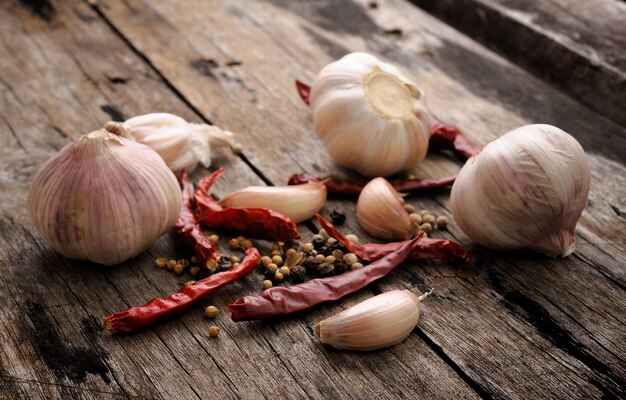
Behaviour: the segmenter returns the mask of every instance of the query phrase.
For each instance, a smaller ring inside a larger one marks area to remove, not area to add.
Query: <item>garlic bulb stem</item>
[[[117,264],[137,255],[149,247],[174,224],[181,208],[181,191],[176,178],[156,152],[146,146],[108,132],[102,129],[82,136],[75,142],[68,145],[43,164],[33,180],[28,202],[31,220],[55,250],[66,257],[109,265]]]
[[[285,186],[252,186],[235,192],[230,194],[219,202],[224,207],[256,207],[267,208],[280,213],[292,219],[297,223],[304,221],[313,217],[322,207],[326,199],[327,193],[325,185],[320,182],[297,185]]]
[[[356,213],[358,223],[364,231],[376,238],[387,240],[405,240],[414,237],[419,227],[406,211],[399,199],[402,195],[396,191],[390,183],[383,178],[375,178],[366,185],[361,192],[358,199]]]
[[[339,349],[367,351],[380,349],[399,343],[409,335],[415,327],[419,319],[421,302],[433,291],[429,291],[419,297],[407,290],[393,290],[368,299],[332,317],[326,319],[317,324],[314,329],[315,334],[323,343]]]
[[[590,186],[590,169],[582,147],[572,136],[554,126],[546,125],[527,125],[509,132],[485,146],[482,151],[467,162],[458,175],[451,192],[451,207],[456,223],[472,240],[486,247],[503,250],[524,248],[544,253],[553,257],[565,257],[575,250],[575,226],[586,204]]]

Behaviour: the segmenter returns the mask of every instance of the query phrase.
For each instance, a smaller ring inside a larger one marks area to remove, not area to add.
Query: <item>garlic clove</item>
[[[353,169],[366,176],[385,176],[411,169],[425,157],[428,146],[431,118],[420,96],[419,90],[393,65],[382,62],[372,55],[364,53],[351,53],[323,68],[312,84],[310,96],[315,130],[322,139],[332,158],[339,164]]]
[[[179,116],[166,113],[152,113],[133,117],[122,123],[110,122],[105,125],[105,129],[121,136],[131,138],[141,143],[149,146],[160,154],[173,172],[177,173],[183,170],[191,173],[200,161],[206,168],[211,165],[211,158],[210,154],[211,146],[228,146],[236,152],[241,152],[241,145],[234,140],[233,132],[225,131],[213,125],[189,123]]]
[[[590,187],[590,169],[582,147],[572,136],[554,126],[537,124],[524,126],[509,132],[485,146],[480,153],[469,160],[461,170],[451,190],[451,207],[455,221],[462,231],[475,242],[489,248],[505,250],[525,248],[543,253],[553,257],[559,256],[564,257],[572,253],[575,248],[574,228],[586,204]]]
[[[219,202],[224,207],[257,207],[266,208],[280,213],[292,219],[297,223],[304,221],[314,216],[321,208],[326,200],[327,192],[325,185],[321,182],[287,186],[253,186],[240,190],[229,195]]]
[[[432,291],[418,297],[413,293],[407,290],[393,290],[376,296],[362,302],[336,315],[319,322],[314,329],[315,334],[321,342],[338,349],[367,351],[379,349],[397,344],[406,338],[416,326],[420,315],[420,304]]]
[[[377,238],[387,240],[405,240],[414,237],[419,227],[406,211],[399,200],[401,194],[397,192],[387,180],[379,177],[372,180],[363,188],[358,198],[356,214],[359,225],[369,234]]]
[[[62,149],[43,165],[35,176],[29,195],[28,204],[30,215],[34,224],[57,252],[69,258],[87,260],[106,265],[117,264],[137,255],[148,248],[175,223],[181,208],[181,190],[175,177],[158,154],[146,146],[103,130],[99,130],[85,135]]]

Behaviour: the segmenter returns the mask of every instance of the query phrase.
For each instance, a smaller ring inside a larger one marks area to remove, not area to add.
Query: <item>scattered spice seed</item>
[[[346,220],[346,216],[345,212],[342,207],[337,207],[331,212],[330,217],[334,225],[340,225],[344,224]]]
[[[270,288],[274,285],[273,284],[271,280],[264,280],[262,283],[262,288],[265,290]]]
[[[280,272],[276,272],[274,276],[274,280],[277,282],[281,282],[284,278],[284,275]]]
[[[296,253],[296,249],[292,248],[290,248],[285,252],[285,256],[288,257],[292,254]]]
[[[410,216],[415,222],[417,225],[421,225],[423,221],[422,217],[420,214],[416,213],[411,213]]]
[[[326,256],[325,256],[322,254],[317,254],[315,257],[316,260],[320,262],[325,262]]]
[[[333,246],[336,242],[337,244],[337,240],[333,238],[328,238],[326,242],[326,245],[330,247],[331,246]]]
[[[348,253],[343,256],[343,262],[344,260],[347,264],[351,265],[358,262],[358,257],[353,253]]]
[[[157,258],[155,261],[155,265],[159,268],[163,268],[167,266],[168,262],[169,261],[165,258]]]
[[[423,223],[420,227],[421,230],[428,234],[429,233],[431,233],[433,229],[431,224],[429,223]]]
[[[431,213],[427,210],[425,209],[421,209],[419,213],[422,217],[429,214]]]
[[[354,234],[348,234],[347,236],[346,234],[346,239],[350,241],[351,242],[359,244],[360,242],[359,237]]]
[[[237,243],[240,244],[245,240],[245,237],[243,236],[237,236],[236,239]]]
[[[279,268],[278,272],[282,274],[284,276],[289,276],[290,274],[290,269],[288,267],[284,266],[280,268]]]
[[[405,204],[404,207],[405,211],[410,214],[416,213],[415,212],[415,207],[409,204]]]
[[[240,244],[241,247],[244,251],[249,249],[253,247],[254,245],[252,241],[248,239],[244,239]]]
[[[207,260],[206,265],[206,266],[208,270],[211,274],[214,273],[217,269],[218,264],[216,260]]]
[[[272,262],[277,265],[279,265],[283,263],[283,260],[281,256],[277,255],[272,257]]]
[[[216,317],[219,313],[220,311],[217,307],[210,305],[211,306],[207,306],[204,310],[204,316],[208,318],[212,318]]]
[[[291,271],[290,271],[292,279],[295,283],[299,283],[304,281],[306,278],[306,268],[303,266],[296,266],[294,267],[293,267]]]
[[[438,228],[445,228],[448,224],[448,218],[444,216],[440,216],[436,218],[436,224]]]
[[[333,254],[331,255],[337,259],[343,259],[344,255],[344,252],[342,250],[336,249],[337,250],[333,250],[331,254]]]
[[[187,282],[186,281],[185,286],[190,286],[196,283],[196,281],[195,280],[191,280]]]
[[[330,236],[328,234],[325,229],[321,229],[318,234],[325,240],[328,240]]]
[[[436,218],[431,214],[424,215],[422,219],[423,223],[427,223],[431,225],[432,226],[434,226],[436,222]]]
[[[336,259],[337,258],[331,255],[330,255],[326,257],[325,260],[326,263],[333,263]]]
[[[214,244],[217,244],[219,241],[219,236],[217,234],[213,234],[208,237],[210,241]]]
[[[220,328],[218,326],[212,325],[214,326],[209,327],[208,332],[210,337],[216,337],[218,336],[220,332]]]
[[[271,257],[267,256],[263,256],[261,259],[262,264],[267,268],[272,262],[272,261]]]
[[[230,258],[230,262],[233,264],[237,263],[241,263],[239,262],[241,261],[239,257],[235,256],[231,256]]]
[[[278,270],[278,266],[276,264],[272,263],[267,266],[267,270],[268,274],[274,275]]]
[[[189,269],[190,274],[194,277],[196,277],[198,276],[201,269],[200,268],[200,267],[195,266]]]
[[[360,269],[364,267],[362,263],[356,262],[351,265],[351,269],[352,271]]]
[[[181,275],[184,271],[184,266],[181,264],[176,264],[173,270],[176,275]]]
[[[274,250],[281,250],[282,246],[277,242],[273,242],[272,245],[271,249]]]
[[[272,257],[277,256],[281,256],[282,252],[279,250],[272,250],[270,254]]]
[[[175,266],[176,268],[177,262],[177,261],[172,259],[167,262],[167,268],[171,270],[173,270]]]
[[[303,244],[301,250],[304,252],[310,251],[314,250],[314,248],[313,244],[309,242],[310,243],[307,243]]]
[[[195,255],[190,258],[191,263],[192,263],[196,264],[200,262],[200,259],[196,256]]]
[[[238,249],[239,245],[239,241],[238,243],[237,239],[233,238],[234,239],[229,240],[228,245],[229,243],[229,247],[231,250],[235,250]]]

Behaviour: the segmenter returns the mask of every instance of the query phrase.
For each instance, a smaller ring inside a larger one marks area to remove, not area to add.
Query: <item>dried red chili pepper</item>
[[[364,184],[352,181],[318,177],[305,173],[300,173],[289,176],[288,185],[294,185],[312,182],[323,182],[327,189],[328,193],[357,196],[362,191]],[[432,179],[420,179],[398,180],[390,181],[391,185],[399,192],[407,193],[449,186],[453,184],[456,178],[456,174],[448,177]]]
[[[470,254],[459,244],[449,240],[428,238],[424,238],[419,241],[409,257],[411,259],[436,259],[460,261],[467,264],[470,260]],[[327,221],[320,215],[315,214],[322,227],[326,232],[359,258],[370,261],[379,259],[396,250],[400,246],[406,242],[396,242],[380,244],[375,243],[362,245],[357,243],[352,242],[339,232],[331,223]]]
[[[209,176],[204,178],[199,182],[195,193],[197,212],[200,222],[214,229],[222,229],[235,232],[253,238],[258,238],[275,241],[290,241],[301,237],[298,232],[296,223],[289,218],[277,212],[264,208],[224,208],[207,192],[223,172],[223,167]]]
[[[193,249],[196,255],[204,262],[210,259],[216,259],[218,251],[217,247],[205,236],[202,233],[197,216],[194,211],[193,206],[194,190],[193,185],[184,171],[180,178],[182,193],[182,205],[180,213],[174,227],[175,231],[179,234],[182,242]]]
[[[383,277],[402,263],[414,248],[421,238],[417,237],[411,240],[406,241],[382,258],[373,262],[366,267],[339,275],[323,278],[313,279],[301,284],[294,285],[287,287],[274,287],[259,293],[240,298],[228,306],[227,310],[231,312],[233,321],[253,320],[269,318],[306,310],[314,306],[324,302],[337,300],[366,286],[374,281]]]
[[[431,128],[431,135],[429,143],[429,149],[451,149],[465,158],[469,158],[476,154],[480,151],[480,147],[472,142],[464,136],[458,128],[450,125],[445,124],[433,116],[435,122]],[[303,82],[296,80],[296,87],[301,98],[305,104],[310,105],[310,95],[311,87]]]
[[[111,331],[132,332],[180,314],[188,309],[197,301],[211,294],[228,283],[235,281],[246,275],[256,267],[260,260],[260,254],[256,248],[251,248],[246,251],[244,259],[236,266],[229,270],[208,276],[192,285],[186,285],[178,292],[165,299],[161,298],[154,298],[143,306],[135,307],[107,316],[104,320],[104,329]]]

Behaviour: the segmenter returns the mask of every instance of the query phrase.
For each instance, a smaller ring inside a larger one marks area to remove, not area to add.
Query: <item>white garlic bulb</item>
[[[313,217],[322,207],[325,202],[327,195],[326,186],[321,182],[314,182],[305,184],[285,186],[252,186],[235,192],[230,194],[219,202],[224,207],[255,207],[266,208],[280,213],[292,219],[297,223],[305,221]]]
[[[414,237],[418,229],[417,223],[410,216],[400,202],[401,194],[397,192],[389,182],[383,178],[379,177],[372,180],[364,187],[360,194],[358,199],[356,212],[357,220],[362,229],[374,237],[386,240],[405,240]]]
[[[324,142],[331,156],[338,164],[355,170],[365,176],[385,176],[409,170],[423,160],[427,151],[430,132],[431,117],[420,97],[420,93],[416,86],[410,81],[393,65],[386,63],[367,53],[351,53],[323,68],[312,84],[311,88],[310,99],[315,129]]]
[[[30,215],[34,224],[57,252],[71,259],[87,260],[106,265],[117,264],[137,255],[148,248],[175,223],[181,209],[181,191],[176,178],[158,154],[146,146],[103,130],[99,130],[82,136],[76,141],[65,147],[43,164],[33,180],[28,202]]]
[[[235,142],[233,133],[219,128],[213,125],[190,123],[178,116],[167,113],[151,113],[133,117],[122,123],[116,122],[109,122],[104,126],[108,131],[133,139],[154,149],[165,161],[172,171],[177,173],[183,170],[189,173],[193,171],[199,162],[206,167],[211,166],[210,146],[228,146],[237,152],[241,152],[241,145]]]
[[[572,136],[554,126],[537,124],[524,126],[509,132],[485,146],[480,153],[470,159],[460,171],[451,191],[451,206],[454,218],[459,227],[474,241],[486,247],[503,250],[524,248],[544,253],[552,257],[569,255],[575,248],[574,228],[586,204],[590,187],[590,169],[582,147]]]
[[[368,299],[336,315],[322,321],[315,326],[314,332],[321,342],[338,349],[369,351],[383,348],[399,343],[410,334],[417,324],[420,314],[420,304],[432,291],[419,296],[407,290],[393,290]]]

